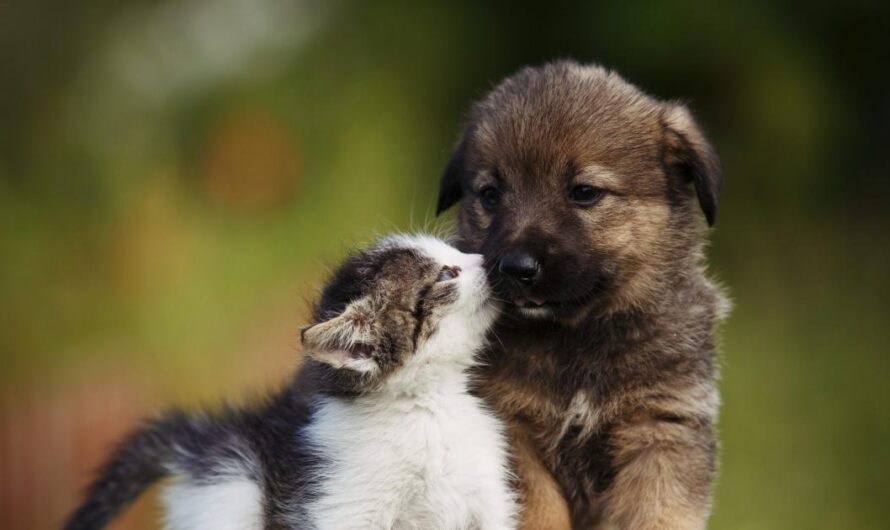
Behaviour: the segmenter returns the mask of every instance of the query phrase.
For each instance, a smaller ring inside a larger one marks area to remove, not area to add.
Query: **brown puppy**
[[[526,502],[525,528],[566,527],[564,496],[574,528],[590,528],[604,521],[628,530],[705,528],[708,518],[716,448],[714,429],[719,399],[715,386],[714,329],[730,306],[721,292],[705,275],[702,249],[707,226],[715,221],[721,179],[718,158],[684,106],[656,100],[601,67],[562,62],[523,70],[503,82],[475,105],[468,125],[443,176],[438,207],[439,213],[462,199],[457,221],[461,249],[485,254],[495,291],[511,305],[496,329],[497,335],[478,389],[513,425],[516,458]]]

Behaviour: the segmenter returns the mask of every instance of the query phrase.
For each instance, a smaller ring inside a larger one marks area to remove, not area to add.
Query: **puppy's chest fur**
[[[508,322],[495,330],[500,340],[479,369],[479,391],[505,416],[530,433],[539,455],[561,484],[572,502],[590,503],[612,483],[616,470],[614,455],[621,451],[620,442],[612,434],[616,427],[633,423],[709,425],[716,419],[718,396],[714,383],[714,347],[711,336],[719,295],[716,291],[705,307],[711,318],[701,319],[685,310],[659,316],[645,315],[601,321],[591,320],[573,329],[541,322],[512,326]]]
[[[435,392],[420,398],[360,399],[349,404],[332,397],[319,403],[316,420],[305,432],[306,440],[318,450],[326,465],[319,482],[319,497],[305,508],[304,515],[314,528],[350,528],[357,523],[364,528],[428,528],[455,529],[492,527],[483,519],[490,514],[503,521],[512,519],[513,503],[506,466],[506,446],[499,423],[484,409],[481,400],[461,390]]]

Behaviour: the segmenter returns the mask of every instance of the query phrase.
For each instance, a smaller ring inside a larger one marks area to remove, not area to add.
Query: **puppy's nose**
[[[536,258],[528,253],[520,252],[508,253],[502,256],[499,262],[498,269],[501,273],[511,278],[524,285],[530,285],[534,283],[540,271],[540,264]]]

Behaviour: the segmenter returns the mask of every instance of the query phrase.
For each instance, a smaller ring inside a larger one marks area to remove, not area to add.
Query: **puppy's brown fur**
[[[527,505],[525,528],[567,527],[559,518],[560,503],[552,501],[553,477],[566,498],[573,528],[588,528],[605,521],[630,530],[704,528],[708,517],[716,449],[714,426],[718,408],[713,332],[729,306],[723,294],[705,275],[702,249],[707,226],[715,221],[721,178],[718,159],[684,106],[655,100],[601,67],[562,62],[524,70],[502,82],[473,108],[471,119],[442,178],[439,212],[459,201],[458,233],[462,249],[484,253],[491,267],[492,282],[501,298],[515,302],[498,327],[478,388],[514,425],[520,483]],[[514,282],[497,271],[500,257],[517,249],[534,254],[540,261],[540,274],[531,286]],[[571,190],[583,184],[602,191],[594,204],[582,205],[569,199]],[[533,299],[535,310],[520,307]]]

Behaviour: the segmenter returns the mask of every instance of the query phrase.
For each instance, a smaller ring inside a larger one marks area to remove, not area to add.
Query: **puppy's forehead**
[[[494,166],[512,178],[526,178],[539,182],[540,173],[555,174],[573,170],[577,171],[603,168],[618,174],[637,172],[642,165],[658,165],[660,158],[659,146],[662,138],[661,105],[616,75],[598,67],[562,63],[541,68],[526,69],[497,86],[474,110],[470,162],[479,171]]]

